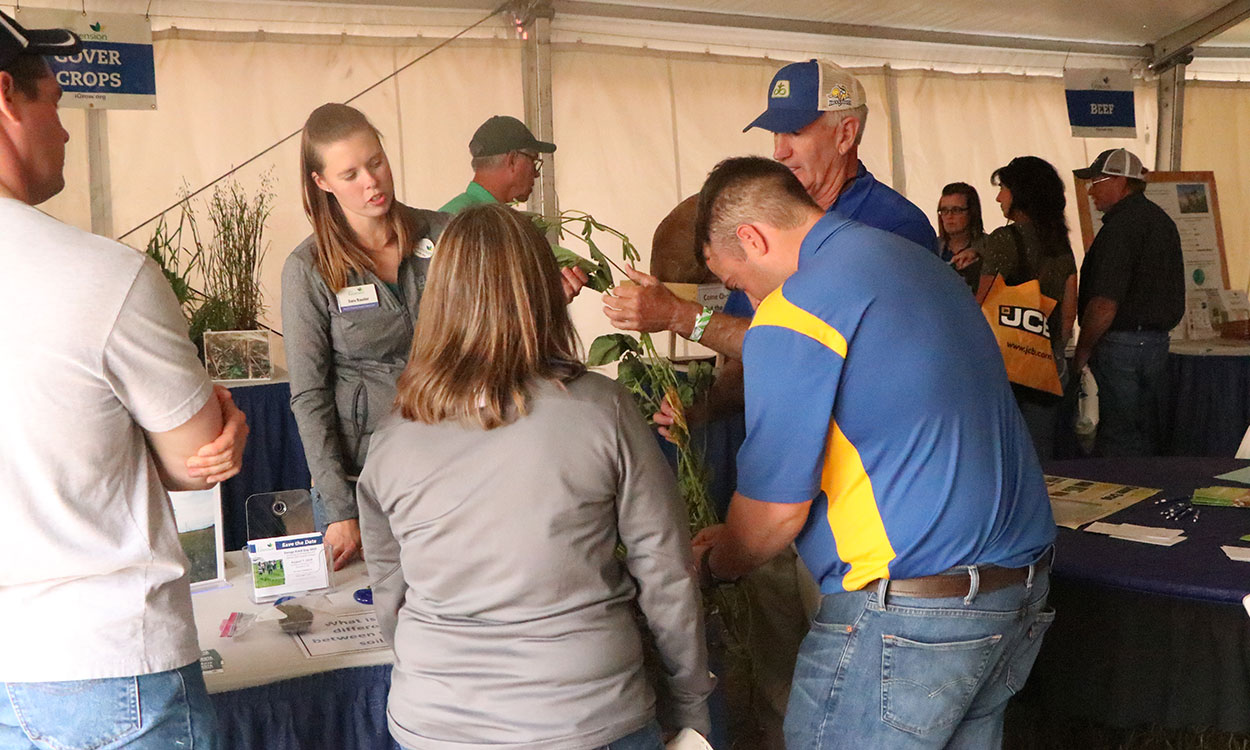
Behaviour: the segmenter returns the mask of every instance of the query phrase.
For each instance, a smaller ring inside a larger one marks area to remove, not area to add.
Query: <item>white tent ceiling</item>
[[[1203,60],[1191,67],[1191,76],[1209,70],[1224,72],[1229,79],[1250,71],[1250,62],[1234,66],[1205,63],[1208,58],[1250,58],[1250,22],[1239,23],[1250,10],[1250,0],[877,0],[869,4],[821,0],[546,0],[555,11],[555,41],[602,43],[784,57],[804,51],[835,51],[843,58],[862,58],[862,65],[897,59],[899,67],[947,67],[956,72],[983,65],[987,71],[1057,74],[1065,65],[1082,66],[1081,56],[1106,58],[1108,65],[1138,68],[1158,52],[1151,47],[1161,40],[1177,44],[1191,40],[1200,32],[1207,38],[1195,54]],[[503,0],[100,0],[85,0],[87,6],[99,11],[151,12],[156,30],[174,25],[184,29],[438,37],[453,34],[498,7]],[[507,19],[498,17],[473,35],[501,36],[511,32]],[[81,8],[84,0],[25,0],[27,6]],[[514,6],[534,5],[540,0],[515,0]],[[14,0],[0,0],[0,6],[12,7]]]
[[[574,3],[556,3],[570,10],[592,6],[639,6],[652,9],[679,10],[875,28],[891,32],[904,30],[992,36],[1015,40],[1026,38],[1144,46],[1203,18],[1227,4],[1227,0],[1047,0],[996,2],[981,0],[878,0],[872,3],[832,2],[825,0],[787,0],[783,2],[761,2],[757,0],[584,0]]]
[[[551,0],[557,14],[755,28],[838,35],[921,40],[947,39],[956,43],[988,42],[992,45],[1032,47],[1037,41],[1053,42],[1048,47],[1078,50],[1093,45],[1130,53],[1134,47],[1141,49],[1224,11],[1234,16],[1250,10],[1246,2],[1223,0],[1047,0],[992,2],[985,0],[878,0],[872,3],[832,2],[825,0],[786,0],[780,3],[757,0]],[[491,10],[499,4],[493,0],[261,0],[268,4],[478,10]],[[1218,48],[1250,47],[1250,22],[1218,37]]]

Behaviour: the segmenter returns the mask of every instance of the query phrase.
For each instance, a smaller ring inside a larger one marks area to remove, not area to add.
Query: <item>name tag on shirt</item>
[[[354,310],[379,307],[379,299],[375,284],[365,284],[356,286],[345,287],[336,293],[339,312],[346,312]]]

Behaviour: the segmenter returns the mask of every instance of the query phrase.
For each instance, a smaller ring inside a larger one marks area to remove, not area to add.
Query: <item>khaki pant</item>
[[[764,737],[766,750],[784,750],[782,726],[799,648],[820,601],[819,588],[792,545],[774,558],[745,577],[742,583],[749,595],[751,624],[749,645],[754,671],[754,706]]]

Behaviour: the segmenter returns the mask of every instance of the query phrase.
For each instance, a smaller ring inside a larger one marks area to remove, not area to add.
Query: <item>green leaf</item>
[[[574,252],[562,246],[553,244],[551,246],[559,266],[563,268],[572,267],[578,267],[590,274],[598,270],[598,264],[581,256]]]
[[[589,350],[586,364],[591,367],[602,366],[618,360],[628,352],[639,352],[638,342],[631,336],[619,333],[602,335],[593,341]]]
[[[631,386],[638,386],[640,390],[647,377],[646,368],[637,357],[632,357],[626,356],[619,362],[616,380],[632,390]]]
[[[702,396],[711,385],[714,379],[713,374],[713,368],[711,364],[705,361],[694,361],[689,364],[687,373],[687,377],[694,391],[696,399]]]

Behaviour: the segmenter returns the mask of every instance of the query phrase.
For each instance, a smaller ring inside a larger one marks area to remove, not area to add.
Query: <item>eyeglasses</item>
[[[516,152],[530,159],[533,163],[534,170],[536,173],[540,171],[543,163],[543,159],[539,154],[522,151]]]
[[[936,212],[940,215],[957,215],[969,212],[968,206],[948,206],[946,207],[939,207]]]
[[[1114,176],[1105,176],[1095,179],[1090,182],[1090,187],[1114,178]]]

